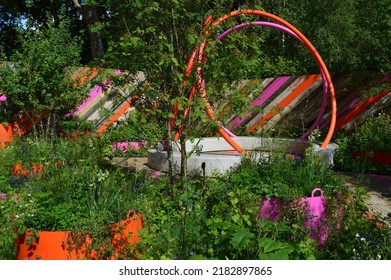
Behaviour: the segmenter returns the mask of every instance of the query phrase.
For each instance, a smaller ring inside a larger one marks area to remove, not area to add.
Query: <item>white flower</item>
[[[360,240],[363,242],[367,241],[366,240],[363,236]]]
[[[381,255],[377,255],[378,259],[380,260],[381,259]]]
[[[359,238],[360,236],[358,232],[356,235],[356,238]]]

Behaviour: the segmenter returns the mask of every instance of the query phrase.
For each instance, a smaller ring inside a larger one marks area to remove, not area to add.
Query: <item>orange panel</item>
[[[340,129],[348,123],[364,112],[365,112],[368,107],[376,103],[377,102],[389,93],[389,91],[388,90],[384,90],[378,94],[370,97],[368,98],[358,105],[352,110],[347,114],[337,121],[335,129],[338,130]]]

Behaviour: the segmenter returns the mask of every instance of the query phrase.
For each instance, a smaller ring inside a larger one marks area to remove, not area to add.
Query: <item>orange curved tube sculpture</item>
[[[331,77],[323,60],[317,51],[308,39],[297,29],[289,23],[281,18],[272,14],[263,11],[255,10],[242,10],[238,11],[234,11],[221,17],[214,22],[211,16],[205,21],[201,34],[207,35],[209,34],[209,30],[219,25],[225,21],[231,18],[242,15],[254,15],[272,20],[291,30],[296,35],[309,51],[316,61],[319,67],[324,74],[326,80],[331,101],[331,117],[329,129],[325,139],[321,145],[321,148],[326,148],[330,142],[335,129],[336,122],[337,106],[334,88],[331,79]],[[203,69],[202,64],[207,60],[207,55],[205,52],[205,48],[208,43],[206,39],[201,42],[201,43],[193,52],[186,71],[184,85],[185,86],[195,60],[197,60],[198,65],[196,70],[197,80],[196,84],[192,89],[188,100],[192,100],[196,88],[205,101],[207,114],[211,120],[216,121],[213,109],[208,100],[203,75]],[[220,126],[219,132],[224,139],[237,151],[241,153],[245,153],[244,149],[234,141],[224,128]],[[178,131],[174,138],[175,141],[178,137]]]

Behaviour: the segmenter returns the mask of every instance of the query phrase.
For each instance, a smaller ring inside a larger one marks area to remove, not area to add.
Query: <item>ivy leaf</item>
[[[243,248],[248,245],[251,240],[255,235],[247,230],[243,229],[238,229],[233,236],[231,241],[233,246],[235,249],[239,249]]]

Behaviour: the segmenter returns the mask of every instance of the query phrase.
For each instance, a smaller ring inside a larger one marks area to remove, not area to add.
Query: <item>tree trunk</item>
[[[168,120],[167,125],[167,140],[165,146],[166,144],[167,155],[168,165],[168,169],[170,184],[172,186],[174,186],[175,182],[175,177],[174,179],[175,174],[174,173],[173,158],[172,141],[171,137],[170,124]]]
[[[180,138],[181,154],[181,176],[184,181],[186,181],[188,176],[187,171],[187,156],[186,145],[186,141],[185,137],[182,136],[182,133]]]
[[[99,22],[99,17],[98,12],[95,6],[81,6],[78,1],[79,0],[73,0],[75,6],[81,14],[83,19],[86,23],[88,27],[89,33],[89,38],[92,58],[96,58],[102,56],[104,53],[104,49],[102,37],[100,31],[93,31],[92,28],[95,24]]]

